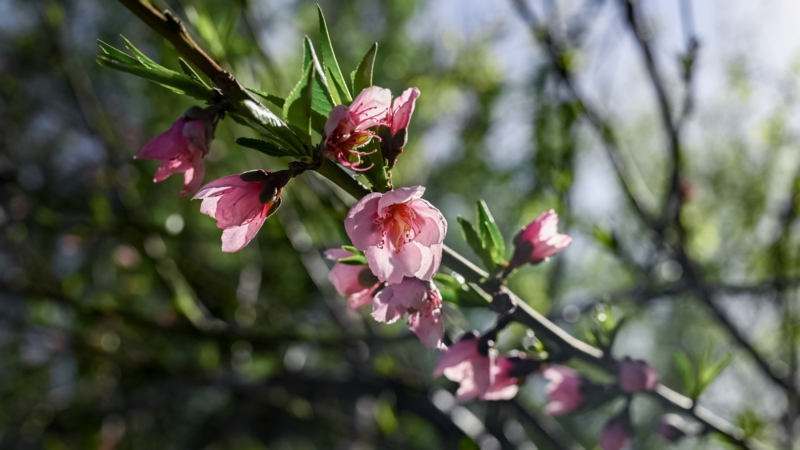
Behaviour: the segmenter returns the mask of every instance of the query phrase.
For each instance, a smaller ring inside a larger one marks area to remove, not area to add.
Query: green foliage
[[[358,95],[362,90],[372,86],[373,70],[378,48],[378,43],[374,43],[367,52],[355,71],[351,72],[351,81],[354,95]]]
[[[241,137],[236,139],[236,143],[245,147],[253,149],[263,153],[269,156],[277,157],[290,156],[293,155],[284,149],[276,146],[274,143],[252,138]]]
[[[707,352],[700,363],[695,367],[686,353],[681,351],[674,352],[675,363],[681,375],[686,393],[686,395],[693,399],[698,398],[705,390],[733,360],[733,355],[729,355],[712,362],[710,356],[710,352]]]
[[[156,63],[141,52],[126,39],[122,37],[128,50],[132,52],[134,57],[102,41],[98,41],[103,54],[96,57],[97,62],[104,67],[122,71],[144,78],[182,95],[186,95],[200,100],[209,101],[215,96],[214,91],[207,85],[182,61],[181,65],[185,72],[188,68],[191,74],[181,74],[166,68]]]
[[[482,261],[484,265],[490,272],[502,267],[505,262],[505,243],[501,233],[495,222],[484,201],[480,200],[476,205],[478,225],[478,230],[466,219],[459,217],[458,220],[462,228],[464,238],[468,244],[476,254]]]
[[[316,72],[312,64],[306,64],[303,75],[294,88],[287,97],[283,107],[283,116],[285,121],[294,131],[300,135],[304,142],[310,145],[311,141],[311,122],[313,95],[313,88],[316,78]]]
[[[321,45],[322,51],[322,63],[324,71],[332,86],[331,91],[333,99],[336,104],[349,104],[353,99],[348,89],[335,55],[332,45],[326,22],[321,8],[318,5],[319,30],[322,41]]]

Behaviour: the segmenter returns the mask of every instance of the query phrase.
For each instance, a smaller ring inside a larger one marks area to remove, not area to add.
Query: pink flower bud
[[[367,144],[376,134],[370,128],[385,124],[391,105],[391,92],[387,89],[374,86],[365,89],[358,95],[350,106],[340,105],[333,108],[324,127],[324,135],[325,148],[328,156],[336,160],[342,165],[358,171],[364,171],[372,167],[361,167],[362,162],[361,157],[372,153],[356,151]]]
[[[633,428],[630,422],[629,414],[627,409],[618,416],[610,420],[606,425],[600,437],[600,446],[602,450],[621,450],[627,446],[632,438],[633,434]]]
[[[631,393],[653,390],[657,385],[659,381],[659,375],[651,366],[644,361],[640,360],[634,360],[627,357],[620,362],[619,369],[619,384],[624,391]]]
[[[658,425],[657,431],[660,436],[667,441],[672,442],[676,442],[689,434],[693,434],[692,427],[681,417],[675,414],[666,414],[661,420]]]
[[[544,410],[549,414],[558,415],[567,413],[577,408],[583,403],[584,399],[582,391],[582,386],[585,380],[575,371],[565,366],[554,365],[549,367],[544,370],[543,375],[549,382],[545,390],[548,402]]]
[[[347,233],[355,247],[364,252],[370,268],[379,280],[392,284],[398,284],[406,277],[430,280],[439,268],[442,252],[442,244],[447,231],[447,223],[440,211],[421,198],[425,188],[420,186],[407,188],[400,188],[383,194],[377,192],[369,194],[357,202],[350,210],[344,223]]]
[[[388,128],[384,128],[381,132],[381,145],[382,155],[388,162],[387,167],[390,169],[394,166],[397,159],[402,152],[407,142],[407,131],[414,109],[416,100],[420,94],[420,90],[414,87],[406,90],[398,97],[394,99],[387,118]]]
[[[514,237],[515,251],[509,265],[509,270],[528,263],[536,264],[557,253],[564,249],[573,240],[570,236],[558,233],[557,229],[558,223],[558,216],[552,209],[541,215]]]
[[[443,352],[440,357],[433,376],[443,375],[452,381],[460,383],[456,395],[458,400],[463,402],[478,398],[486,400],[500,400],[509,399],[515,396],[518,390],[519,378],[512,375],[515,365],[513,358],[498,357],[495,349],[488,349],[487,354],[483,354],[479,348],[479,340],[473,335],[469,334]]]
[[[329,276],[332,283],[341,296],[348,296],[348,304],[351,308],[356,309],[369,304],[372,304],[375,291],[381,284],[366,266],[362,265],[352,265],[340,263],[336,263],[332,269]],[[325,252],[326,257],[335,261],[353,256],[344,249],[330,249]]]
[[[218,227],[222,229],[222,252],[235,252],[246,246],[255,236],[265,220],[277,210],[281,203],[280,193],[291,178],[288,171],[270,172],[263,170],[256,170],[237,175],[230,175],[211,182],[202,187],[193,198],[203,200],[199,211],[216,219]]]
[[[162,165],[155,173],[154,182],[161,182],[174,173],[184,173],[184,186],[180,195],[186,195],[197,190],[202,182],[205,173],[203,159],[209,150],[209,145],[214,135],[217,121],[219,117],[216,108],[210,107],[205,109],[195,106],[188,110],[172,125],[170,129],[150,141],[134,158],[140,158],[162,160]]]

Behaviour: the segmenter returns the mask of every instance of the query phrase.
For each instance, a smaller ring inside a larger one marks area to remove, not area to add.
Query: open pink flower
[[[440,211],[421,198],[425,188],[420,186],[401,188],[385,193],[372,193],[364,197],[351,208],[345,221],[345,228],[354,246],[364,252],[370,268],[379,280],[392,284],[398,284],[406,277],[430,280],[438,269],[441,261],[442,245],[447,229],[447,223]]]
[[[327,155],[345,166],[358,171],[364,171],[372,167],[360,167],[362,163],[361,157],[372,153],[366,153],[357,150],[368,144],[376,134],[371,128],[384,124],[391,106],[391,92],[387,89],[374,86],[365,89],[358,95],[350,106],[340,105],[333,108],[324,127],[324,139]]]
[[[202,187],[193,198],[203,200],[199,211],[216,219],[218,227],[222,229],[222,252],[235,252],[246,246],[255,236],[265,220],[277,210],[281,203],[280,193],[291,178],[289,171],[270,172],[263,170],[254,170],[238,175],[230,175],[211,182]]]
[[[408,314],[407,320],[409,327],[428,348],[445,348],[442,341],[444,334],[444,329],[442,317],[442,301],[440,293],[432,282],[420,280],[416,278],[405,278],[400,284],[389,285],[375,295],[372,316],[377,322],[392,323]]]
[[[548,402],[544,410],[549,414],[557,415],[567,413],[579,407],[583,402],[583,396],[581,389],[583,382],[583,378],[576,372],[568,367],[556,365],[551,366],[544,370],[543,375],[549,382],[545,390]]]
[[[393,100],[391,108],[387,117],[388,129],[384,129],[381,133],[381,143],[382,155],[388,162],[388,168],[392,168],[407,142],[407,131],[414,109],[416,99],[420,96],[420,91],[415,86],[406,90],[398,97]]]
[[[611,419],[605,426],[600,438],[600,446],[602,450],[621,450],[627,446],[632,438],[633,434],[633,429],[627,409],[619,415]]]
[[[515,251],[509,265],[509,270],[527,263],[536,264],[564,249],[573,240],[570,236],[558,233],[557,229],[558,223],[558,216],[552,209],[541,215],[514,237]]]
[[[516,395],[519,389],[519,377],[512,376],[515,366],[513,359],[505,357],[498,357],[495,364],[491,369],[491,380],[489,388],[483,394],[481,398],[485,400],[504,400],[512,398]]]
[[[204,156],[208,153],[210,142],[213,138],[218,116],[215,107],[205,109],[195,106],[188,110],[166,131],[149,142],[134,158],[140,158],[162,160],[162,165],[155,173],[154,182],[161,182],[174,173],[184,173],[184,185],[180,195],[186,195],[197,190],[202,182],[205,172],[203,161]]]
[[[640,360],[634,360],[627,357],[620,362],[619,369],[619,383],[621,388],[626,392],[633,393],[654,390],[659,381],[659,375],[647,362]]]
[[[348,296],[348,304],[351,308],[356,309],[369,304],[372,304],[374,295],[376,290],[381,284],[378,280],[365,265],[352,265],[337,262],[331,270],[329,277],[332,283],[340,295]],[[326,257],[335,261],[353,256],[352,254],[342,249],[330,249],[325,252]]]
[[[479,350],[479,340],[473,335],[467,335],[463,339],[449,347],[440,357],[434,372],[434,376],[443,375],[452,381],[461,383],[456,393],[457,399],[463,402],[478,398],[486,400],[502,400],[512,398],[518,391],[518,378],[511,375],[515,365],[511,358],[498,357],[495,349],[489,349],[486,355]]]

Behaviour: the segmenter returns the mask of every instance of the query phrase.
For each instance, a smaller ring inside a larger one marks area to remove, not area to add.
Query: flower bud
[[[695,434],[696,431],[692,429],[692,426],[681,417],[675,414],[667,414],[662,418],[657,427],[657,431],[660,436],[667,441],[671,442],[675,442],[688,435]]]
[[[629,412],[627,408],[619,415],[611,419],[606,425],[600,437],[600,446],[602,450],[620,450],[628,445],[633,436],[633,427],[630,421]]]
[[[573,240],[570,236],[558,233],[557,229],[558,223],[558,216],[552,209],[541,215],[514,237],[515,251],[506,271],[510,271],[527,263],[537,264],[565,248]]]
[[[640,360],[636,360],[626,357],[620,362],[619,369],[619,385],[625,392],[634,393],[653,390],[657,385],[659,381],[659,375],[651,366],[644,361]]]
[[[544,370],[543,375],[549,382],[545,390],[548,402],[545,408],[546,413],[557,415],[567,413],[574,410],[584,402],[583,385],[588,382],[582,376],[572,369],[565,366],[555,365],[549,367]]]

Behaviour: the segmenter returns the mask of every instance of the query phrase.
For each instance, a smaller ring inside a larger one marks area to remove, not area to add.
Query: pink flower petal
[[[398,97],[393,101],[392,115],[390,128],[392,136],[402,129],[407,129],[409,125],[415,106],[415,102],[421,93],[415,86],[406,90]]]
[[[376,246],[381,242],[381,231],[376,223],[379,200],[382,194],[378,193],[371,193],[359,200],[350,210],[344,222],[345,229],[353,244],[358,249],[364,251],[369,247]]]

